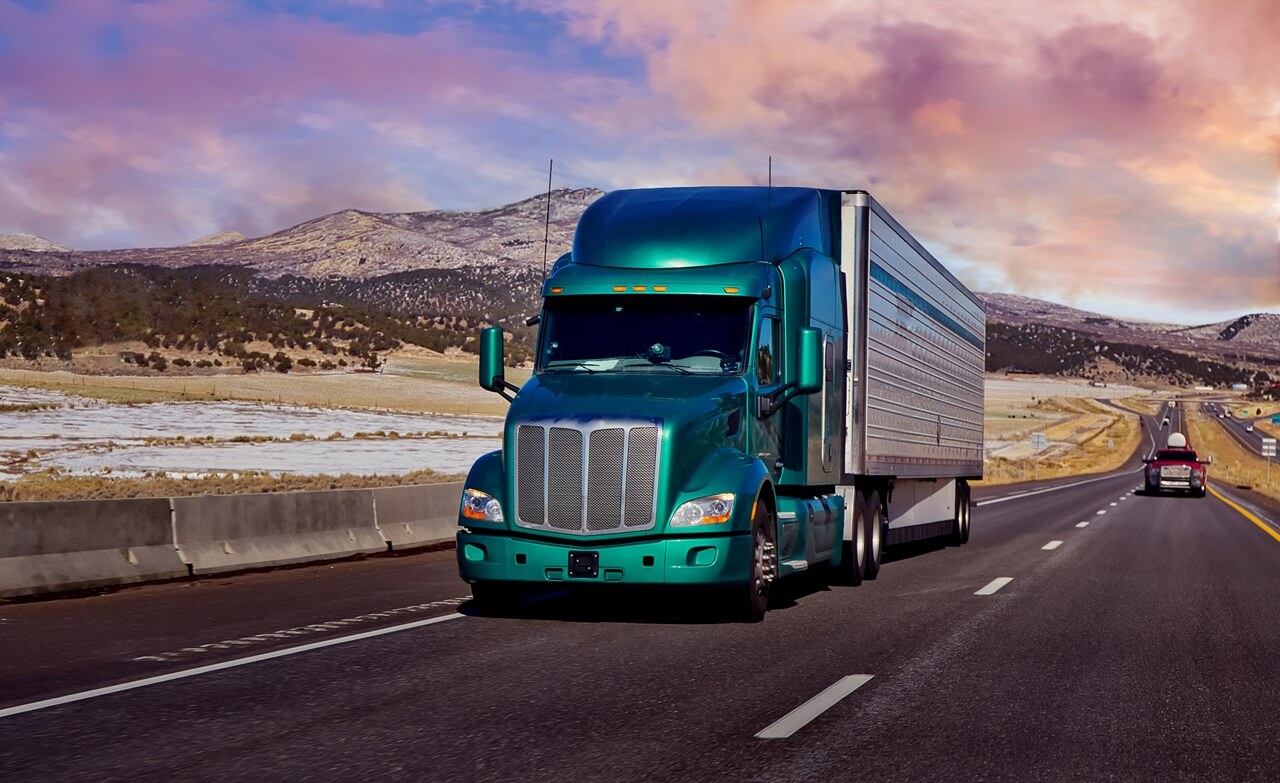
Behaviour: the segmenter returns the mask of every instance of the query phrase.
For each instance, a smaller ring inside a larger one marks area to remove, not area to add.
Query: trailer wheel
[[[768,607],[769,597],[772,584],[777,579],[778,571],[776,556],[774,514],[765,502],[757,502],[752,521],[751,538],[752,542],[751,567],[746,585],[739,589],[738,608],[744,622],[757,622],[763,620]]]
[[[965,541],[965,498],[964,485],[963,481],[957,481],[955,487],[955,498],[954,515],[951,532],[948,536],[948,544],[952,546],[962,546]]]
[[[864,577],[867,581],[876,579],[880,570],[883,545],[883,533],[882,528],[883,510],[879,493],[872,491],[863,495],[861,501],[864,506],[863,515],[867,549],[864,568]]]
[[[840,583],[855,586],[862,584],[868,547],[866,529],[864,518],[865,508],[859,496],[855,496],[855,500],[847,511],[852,516],[851,529],[852,540],[841,543],[844,549],[840,567],[837,575]]]

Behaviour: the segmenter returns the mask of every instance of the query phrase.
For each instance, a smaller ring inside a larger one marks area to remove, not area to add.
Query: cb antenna
[[[542,270],[542,274],[545,281],[546,278],[546,267],[548,255],[549,237],[549,227],[551,211],[552,177],[554,160],[552,157],[549,161],[546,214],[544,229],[544,256]]]

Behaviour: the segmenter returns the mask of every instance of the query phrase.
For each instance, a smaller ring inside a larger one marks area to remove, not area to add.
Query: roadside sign
[[[1114,440],[1112,439],[1108,439],[1107,444],[1108,449],[1114,449]]]
[[[1033,434],[1031,440],[1032,447],[1038,451],[1044,449],[1046,444],[1046,439],[1043,433],[1038,432]]]
[[[1276,450],[1277,442],[1276,438],[1262,438],[1262,456],[1271,457],[1276,456]]]
[[[1274,425],[1280,425],[1280,414],[1276,414],[1271,417],[1270,423]]]

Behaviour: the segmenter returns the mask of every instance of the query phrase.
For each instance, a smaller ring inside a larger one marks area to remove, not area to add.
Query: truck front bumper
[[[485,534],[462,530],[457,534],[457,556],[461,578],[470,583],[483,581],[534,583],[598,584],[609,583],[663,585],[735,585],[747,582],[751,562],[751,540],[748,534],[606,543],[591,540],[563,542]],[[598,553],[598,567],[594,576],[570,575],[570,553]]]

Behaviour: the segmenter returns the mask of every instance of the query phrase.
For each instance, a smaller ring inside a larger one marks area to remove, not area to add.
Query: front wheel
[[[747,583],[740,591],[738,601],[741,618],[747,622],[758,622],[764,619],[768,606],[771,587],[778,573],[774,535],[774,524],[773,513],[764,502],[757,501],[752,520],[752,532],[751,566]]]

